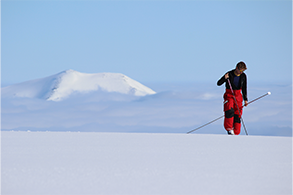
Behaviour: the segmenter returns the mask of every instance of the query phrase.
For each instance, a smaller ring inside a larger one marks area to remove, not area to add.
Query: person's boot
[[[234,132],[234,130],[231,130],[227,131],[228,135],[235,135]]]

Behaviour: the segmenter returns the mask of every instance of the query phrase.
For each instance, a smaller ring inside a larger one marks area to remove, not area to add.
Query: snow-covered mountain
[[[118,73],[97,73],[93,74],[83,73],[72,70],[67,70],[62,72],[55,75],[39,79],[27,81],[22,83],[16,84],[2,88],[2,97],[17,97],[38,98],[55,101],[59,101],[64,99],[68,97],[73,93],[83,93],[95,91],[112,92],[117,92],[123,94],[128,94],[136,96],[142,96],[149,95],[157,93],[151,89],[132,79],[122,74]]]

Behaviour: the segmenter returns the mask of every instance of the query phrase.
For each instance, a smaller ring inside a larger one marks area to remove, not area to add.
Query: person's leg
[[[225,94],[224,98],[225,102],[224,107],[225,116],[224,123],[224,127],[227,131],[234,130],[234,111],[235,113],[234,106],[234,102],[233,97],[230,96]]]
[[[237,105],[235,103],[234,108],[235,111],[234,116],[234,131],[235,135],[239,135],[241,131],[241,125],[242,109],[242,104],[243,100],[242,95],[240,92],[240,90],[235,90],[235,96],[237,101]],[[239,112],[240,109],[240,114]],[[236,106],[238,105],[238,107]]]
[[[235,135],[239,135],[241,131],[241,121],[240,116],[238,110],[235,112],[234,119],[234,133]]]

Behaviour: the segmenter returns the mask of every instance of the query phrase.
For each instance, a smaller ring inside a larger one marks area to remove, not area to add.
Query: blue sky
[[[11,1],[3,0],[1,4],[2,23],[1,36],[2,61],[1,66],[2,84],[10,84],[47,76],[69,69],[87,73],[110,72],[117,72],[122,73],[140,82],[215,82],[227,71],[233,68],[238,61],[243,60],[248,66],[247,74],[250,81],[269,81],[292,82],[292,2],[288,0],[266,1]]]

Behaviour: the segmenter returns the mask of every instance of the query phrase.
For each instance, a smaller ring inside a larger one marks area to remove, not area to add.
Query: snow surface
[[[90,133],[56,132],[2,132],[2,195],[15,194],[39,195],[44,194],[96,194],[194,194],[255,195],[263,194],[286,195],[292,194],[292,138],[287,137],[210,135],[180,134]]]
[[[153,90],[130,78],[122,74],[118,73],[98,73],[92,74],[82,73],[72,70],[68,70],[57,74],[44,78],[28,81],[21,83],[9,86],[2,88],[2,97],[18,97],[37,98],[50,100],[55,101],[59,101],[65,99],[74,93],[86,93],[94,91],[115,92],[125,94],[129,94],[137,96],[143,96],[152,94],[156,94]]]

